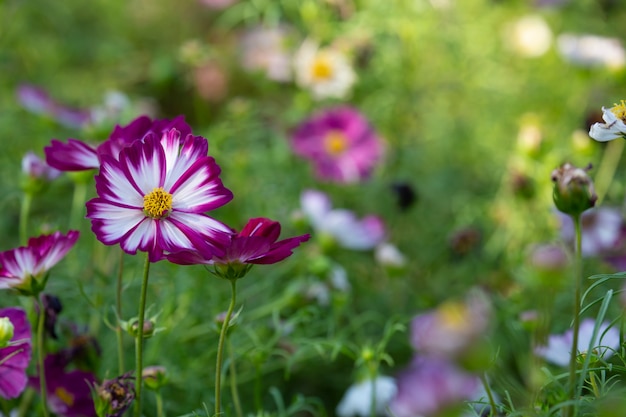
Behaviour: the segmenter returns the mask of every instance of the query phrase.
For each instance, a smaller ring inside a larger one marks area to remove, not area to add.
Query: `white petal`
[[[93,212],[90,216],[91,219],[102,221],[100,231],[103,235],[103,241],[108,243],[112,242],[116,242],[120,239],[138,224],[146,218],[145,214],[139,209],[130,209],[125,207],[121,207],[101,202],[92,202]]]

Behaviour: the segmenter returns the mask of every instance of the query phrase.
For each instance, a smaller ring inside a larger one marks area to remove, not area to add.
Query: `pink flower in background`
[[[624,223],[620,210],[616,208],[606,207],[598,207],[587,210],[581,215],[582,229],[582,239],[581,243],[583,256],[598,256],[614,250],[622,238]],[[570,216],[558,212],[558,217],[561,223],[561,238],[573,246],[575,237],[574,224]]]
[[[236,0],[199,0],[200,3],[207,7],[212,9],[219,10],[224,9],[231,6],[232,5],[238,1]]]
[[[108,154],[101,155],[100,173],[96,177],[96,186],[98,197],[87,202],[87,217],[91,219],[93,231],[101,242],[108,245],[120,244],[127,253],[134,254],[139,250],[148,252],[150,261],[155,262],[162,259],[164,252],[173,252],[188,249],[195,249],[221,256],[230,240],[231,231],[227,226],[204,214],[229,202],[233,197],[231,192],[224,187],[219,177],[220,169],[212,157],[207,156],[208,144],[206,138],[191,135],[181,136],[181,132],[174,128],[160,137],[150,134],[142,140],[137,140],[120,152],[119,157]]]
[[[6,399],[10,399],[18,397],[26,387],[28,379],[26,375],[26,370],[29,364],[31,357],[31,348],[32,340],[30,325],[26,313],[23,309],[11,307],[0,309],[0,397]],[[7,327],[11,328],[12,337],[4,344],[2,340]]]
[[[44,90],[38,87],[27,84],[22,84],[17,89],[17,99],[24,108],[34,113],[48,116],[65,126],[73,128],[81,128],[88,124],[91,120],[91,115],[90,111],[71,108],[60,103],[55,100]]]
[[[242,36],[240,40],[241,50],[241,61],[244,68],[249,71],[261,71],[266,75],[268,79],[280,82],[285,82],[291,80],[291,55],[286,46],[288,39],[288,31],[286,27],[282,26],[267,28],[262,26],[258,26],[247,30]]]
[[[371,250],[384,241],[386,233],[385,226],[379,217],[372,215],[366,216],[360,219],[351,211],[343,209],[333,209],[330,200],[327,195],[321,192],[312,190],[305,190],[301,195],[301,209],[316,232],[330,236],[340,247],[357,250]]]
[[[59,416],[66,417],[95,417],[96,413],[92,396],[91,391],[96,382],[95,376],[90,372],[79,370],[66,371],[68,364],[65,354],[51,354],[46,356],[44,363],[48,406],[53,413]],[[38,390],[40,389],[39,380],[39,376],[29,378],[29,385]]]
[[[0,253],[0,289],[14,288],[28,294],[40,292],[44,288],[47,278],[47,272],[63,258],[76,242],[79,236],[79,231],[70,230],[66,236],[57,231],[50,235],[43,235],[39,237],[30,239],[27,246],[17,248]]]
[[[311,161],[314,165],[317,176],[322,179],[343,183],[353,183],[368,178],[375,167],[381,161],[383,154],[383,143],[365,117],[355,109],[350,107],[339,107],[329,109],[315,115],[298,126],[291,138],[292,148],[296,154]]]
[[[480,385],[480,381],[478,377],[461,370],[451,363],[439,357],[428,357],[416,356],[409,366],[397,376],[397,395],[391,400],[390,409],[393,416],[398,417],[436,416],[448,409],[459,405],[464,401],[470,400],[475,397]]]
[[[491,313],[491,308],[486,296],[482,293],[477,291],[469,294],[465,302],[449,301],[445,302],[432,311],[418,315],[411,321],[411,334],[410,338],[412,346],[419,352],[432,356],[441,356],[451,358],[462,354],[476,342],[479,338],[485,334],[489,326]]]
[[[590,345],[594,353],[601,358],[607,359],[615,353],[620,345],[620,339],[619,330],[614,327],[609,327],[609,323],[602,323],[599,327],[596,337],[593,339],[593,332],[595,325],[595,320],[588,318],[582,321],[580,325],[577,352],[582,353],[587,352]],[[536,348],[535,354],[543,358],[549,362],[561,366],[567,366],[570,360],[570,353],[572,348],[573,338],[573,329],[569,329],[564,334],[550,335],[548,339],[548,345]]]
[[[46,181],[51,181],[57,178],[61,175],[61,171],[54,168],[49,165],[42,159],[33,152],[30,151],[26,153],[22,159],[22,172],[30,178],[35,179],[40,179]]]
[[[160,138],[164,133],[174,128],[178,130],[183,138],[191,134],[191,129],[184,120],[184,116],[179,116],[171,120],[167,119],[153,120],[146,116],[140,116],[126,126],[116,126],[107,140],[99,145],[95,146],[76,139],[68,139],[67,143],[53,139],[50,145],[45,148],[46,160],[49,165],[61,171],[80,171],[94,169],[98,169],[103,155],[109,155],[116,159],[122,149],[139,140],[151,134]]]
[[[231,278],[239,278],[246,274],[253,264],[271,264],[279,262],[292,255],[294,249],[310,238],[308,234],[285,239],[278,241],[281,230],[280,223],[264,218],[252,218],[241,231],[231,237],[230,244],[225,247],[224,255],[217,255],[204,249],[177,252],[167,255],[167,259],[174,263],[186,265],[197,264],[217,265],[232,270]]]

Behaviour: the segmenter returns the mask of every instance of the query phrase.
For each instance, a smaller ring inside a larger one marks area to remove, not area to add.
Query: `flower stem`
[[[156,403],[157,413],[157,417],[164,417],[163,404],[162,396],[159,389],[158,391],[157,389],[156,396]]]
[[[573,400],[574,404],[568,407],[568,411],[566,415],[571,416],[575,415],[575,408],[577,407],[576,372],[580,320],[582,275],[582,263],[581,244],[582,240],[581,221],[581,215],[572,216],[574,221],[576,241],[575,246],[574,274],[575,284],[574,309],[573,336],[570,359],[569,380],[569,398]]]
[[[20,245],[26,245],[28,240],[28,222],[32,200],[32,194],[26,191],[23,196],[22,202],[20,210],[19,229]]]
[[[229,369],[231,394],[235,409],[237,417],[243,417],[242,409],[238,391],[237,382],[236,368],[234,358],[235,358],[234,351],[232,344],[230,339],[228,339],[228,347],[230,363],[230,371]]]
[[[150,263],[148,254],[146,254],[146,259],[145,263],[140,295],[136,339],[136,369],[135,373],[136,383],[135,389],[136,393],[135,400],[135,417],[141,417],[141,398],[143,379],[142,380],[143,360],[143,342],[144,336],[143,332],[144,324],[146,300]]]
[[[218,343],[216,364],[215,387],[215,416],[218,417],[221,413],[221,379],[223,356],[224,344],[227,336],[227,332],[236,301],[236,279],[230,279],[231,287],[231,300],[224,320],[222,326]]]
[[[43,304],[38,299],[36,295],[34,298],[35,303],[38,307],[37,341],[38,362],[41,399],[42,409],[44,417],[48,417],[49,414],[47,404],[47,395],[46,380],[44,362],[44,333],[45,313]]]
[[[494,398],[489,384],[486,375],[484,373],[480,375],[480,379],[487,394],[488,400],[490,405],[490,409],[489,416],[491,417],[496,415],[497,411],[497,410]]]
[[[117,278],[116,299],[116,314],[118,322],[116,329],[117,342],[118,358],[118,367],[119,375],[124,375],[124,360],[123,337],[123,330],[120,325],[120,321],[122,316],[122,283],[123,267],[124,251],[120,250],[120,254],[118,274]]]
[[[78,226],[83,213],[82,211],[85,207],[85,203],[87,192],[87,185],[83,182],[75,182],[73,197],[70,216],[69,227],[71,229],[78,229]]]

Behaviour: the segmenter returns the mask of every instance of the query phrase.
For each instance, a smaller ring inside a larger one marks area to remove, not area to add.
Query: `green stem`
[[[20,210],[19,228],[20,244],[22,245],[26,245],[28,240],[28,223],[30,211],[32,200],[32,194],[25,192],[23,196],[22,202]]]
[[[163,404],[162,396],[159,390],[157,390],[155,394],[157,396],[156,397],[157,417],[164,417]]]
[[[484,388],[487,395],[491,410],[490,409],[489,416],[491,417],[495,416],[497,411],[497,410],[494,398],[492,392],[485,374],[484,373],[480,375],[480,378]]]
[[[239,397],[236,371],[234,349],[230,339],[228,339],[228,347],[230,363],[230,371],[229,369],[230,381],[231,394],[234,405],[237,417],[243,417],[243,414],[240,399]]]
[[[236,303],[236,279],[230,279],[231,287],[231,300],[224,320],[222,326],[218,343],[216,364],[215,387],[215,417],[219,416],[221,413],[221,379],[223,356],[224,343],[226,339],[230,320]]]
[[[69,227],[71,229],[78,229],[78,227],[80,220],[79,214],[82,214],[82,210],[84,210],[87,191],[86,183],[82,182],[76,182],[74,188],[73,198],[72,202]]]
[[[124,375],[124,360],[123,337],[123,330],[120,325],[120,321],[122,317],[122,285],[123,266],[124,252],[120,249],[120,256],[118,274],[117,278],[116,299],[116,314],[118,322],[116,328],[117,343],[118,357],[118,363],[119,375]]]
[[[622,155],[624,147],[624,141],[619,140],[609,142],[605,149],[594,181],[596,193],[598,197],[596,205],[599,206],[606,194],[614,177]]]
[[[138,319],[135,346],[136,344],[136,369],[135,373],[136,381],[135,392],[136,390],[135,403],[135,417],[141,417],[141,412],[142,389],[143,381],[142,377],[143,365],[143,342],[144,336],[143,332],[144,326],[146,300],[150,263],[148,253],[146,257],[140,295]]]
[[[575,266],[574,273],[575,285],[574,308],[573,336],[570,360],[569,379],[569,398],[573,400],[574,404],[568,407],[567,416],[574,416],[577,405],[576,375],[578,344],[580,321],[582,274],[582,265],[581,244],[582,240],[581,219],[580,215],[572,216],[574,222],[576,239],[575,248]]]
[[[45,313],[43,304],[38,299],[36,295],[34,298],[35,304],[37,304],[39,308],[37,330],[37,343],[38,359],[39,373],[40,389],[42,409],[44,417],[48,417],[49,414],[47,404],[47,395],[46,380],[44,362],[44,333]]]

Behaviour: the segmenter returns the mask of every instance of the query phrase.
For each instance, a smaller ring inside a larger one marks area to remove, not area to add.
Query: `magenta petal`
[[[31,357],[31,329],[25,311],[19,308],[5,308],[0,310],[0,317],[8,317],[14,327],[14,335],[10,342],[14,343],[10,346],[0,349],[0,397],[10,399],[18,397],[26,387],[28,379],[26,375],[26,368],[28,367]]]
[[[81,171],[93,169],[97,169],[100,165],[96,149],[89,145],[81,141],[74,139],[68,139],[67,144],[57,140],[52,140],[50,145],[44,148],[46,159],[48,165],[61,171]]]
[[[281,230],[280,222],[276,222],[266,218],[251,218],[248,222],[244,227],[239,234],[239,236],[262,236],[274,243],[279,237]]]
[[[272,245],[270,250],[263,255],[262,257],[248,261],[249,263],[258,264],[272,264],[283,260],[293,254],[293,250],[302,243],[308,241],[311,235],[307,234],[282,240]]]

